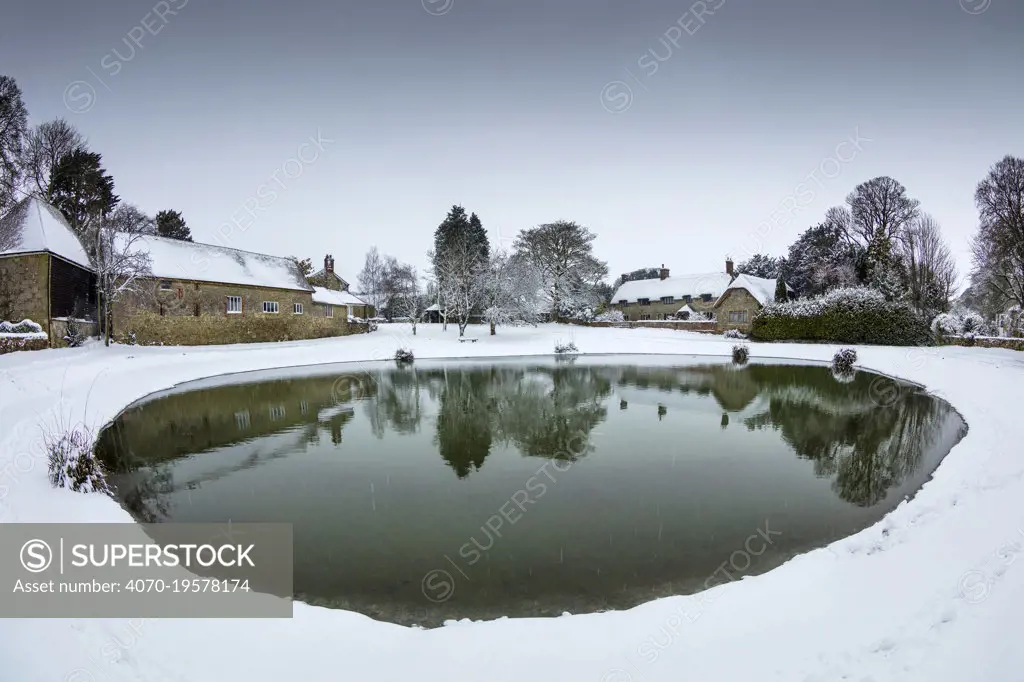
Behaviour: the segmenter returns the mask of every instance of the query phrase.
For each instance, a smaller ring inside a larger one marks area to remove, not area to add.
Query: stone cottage
[[[86,250],[59,210],[33,196],[20,201],[0,219],[0,320],[17,321],[28,318],[39,324],[49,337],[51,346],[61,345],[66,332],[67,318],[83,319],[83,331],[88,334],[96,334],[96,279]]]
[[[357,318],[366,319],[374,314],[373,306],[349,291],[349,283],[336,273],[334,266],[334,257],[328,253],[324,259],[324,268],[308,276],[307,281],[316,288],[340,293],[329,298],[337,301],[336,305],[346,305],[349,310],[349,314]]]
[[[288,340],[342,335],[352,332],[347,313],[334,315],[333,303],[325,304],[314,299],[315,288],[309,284],[294,260],[230,248],[147,235],[137,238],[131,246],[149,256],[149,273],[136,281],[131,292],[115,305],[113,315],[115,336],[135,335],[137,342],[186,345]]]
[[[715,303],[732,281],[734,273],[732,260],[727,260],[724,271],[671,277],[669,270],[662,265],[657,279],[634,280],[622,283],[613,295],[609,305],[610,309],[622,311],[626,320],[631,321],[675,319],[681,313],[693,313],[714,314]]]
[[[713,305],[719,331],[735,329],[745,332],[750,331],[754,315],[768,303],[774,301],[777,284],[777,279],[762,278],[740,273],[730,284]],[[793,289],[786,284],[787,296],[791,298],[794,294]]]

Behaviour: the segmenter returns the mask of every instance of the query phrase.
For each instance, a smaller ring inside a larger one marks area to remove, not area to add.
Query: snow
[[[87,269],[92,269],[87,253],[59,210],[34,196],[23,200],[14,206],[0,221],[0,255],[12,255],[28,253],[49,252]]]
[[[682,300],[687,295],[697,298],[704,294],[709,294],[716,300],[726,289],[733,278],[727,273],[723,272],[708,273],[670,277],[663,280],[659,279],[636,280],[623,283],[616,291],[611,300],[614,305],[623,300],[632,303],[641,298],[647,298],[653,302],[667,296],[673,296],[675,300]]]
[[[315,303],[319,303],[340,306],[365,305],[364,301],[347,291],[340,291],[314,286],[312,298]]]
[[[290,259],[214,245],[190,242],[162,237],[146,235],[137,238],[132,247],[134,251],[148,253],[150,260],[150,269],[154,278],[181,280],[194,280],[229,284],[309,291],[310,287],[294,262]]]
[[[1024,425],[1019,408],[1024,352],[947,346],[924,348],[858,346],[859,367],[916,382],[955,405],[970,429],[915,497],[866,530],[795,558],[768,573],[720,584],[700,594],[659,599],[627,611],[552,618],[462,622],[431,630],[400,627],[353,613],[296,604],[292,620],[146,619],[63,620],[48,619],[0,620],[0,679],[22,682],[65,680],[220,682],[225,679],[258,682],[355,680],[641,682],[758,679],[796,681],[1015,682],[1023,678],[1024,652],[1017,637],[1024,610],[1024,548]],[[411,348],[418,360],[472,355],[480,362],[515,355],[551,355],[554,343],[573,341],[584,354],[631,353],[706,356],[709,362],[728,362],[732,342],[722,337],[667,330],[545,326],[501,329],[491,338],[485,325],[471,325],[466,331],[477,343],[459,344],[456,329],[421,324],[415,337],[407,325],[390,325],[376,333],[312,341],[209,347],[89,346],[0,355],[0,522],[107,522],[132,520],[111,498],[52,489],[46,479],[46,460],[39,450],[40,426],[60,418],[99,427],[132,401],[183,382],[219,374],[341,361],[389,360],[399,346]],[[840,345],[750,343],[751,362],[796,359],[828,363]]]
[[[775,292],[777,284],[777,279],[756,277],[748,274],[740,274],[736,278],[726,290],[743,289],[752,295],[762,307],[775,300]],[[724,296],[724,291],[722,295],[716,302],[715,307],[719,304]],[[787,286],[790,291],[792,290]]]

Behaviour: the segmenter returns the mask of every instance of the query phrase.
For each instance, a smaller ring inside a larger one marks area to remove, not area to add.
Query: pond
[[[953,407],[914,386],[864,371],[843,382],[823,366],[759,363],[739,367],[697,358],[607,355],[566,362],[548,358],[418,363],[411,367],[366,363],[235,375],[185,384],[129,407],[101,435],[97,447],[121,503],[139,522],[286,522],[294,524],[295,597],[308,603],[357,611],[381,620],[434,627],[449,619],[542,616],[628,608],[661,596],[696,592],[715,584],[764,572],[799,554],[856,532],[877,521],[920,487],[967,428]]]

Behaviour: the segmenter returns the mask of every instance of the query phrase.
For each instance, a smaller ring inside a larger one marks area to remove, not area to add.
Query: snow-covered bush
[[[93,453],[93,440],[91,432],[86,427],[74,427],[60,432],[44,432],[44,445],[48,455],[48,473],[50,482],[54,487],[67,488],[77,492],[108,492],[108,487],[99,462]]]
[[[394,359],[399,364],[411,364],[414,360],[414,356],[412,350],[407,348],[399,348],[395,353]]]
[[[42,327],[28,318],[16,323],[4,321],[0,321],[0,334],[36,334],[43,333]]]
[[[732,358],[734,363],[741,365],[746,364],[749,358],[749,348],[745,345],[734,345],[732,349]]]
[[[932,338],[927,325],[907,303],[887,300],[884,295],[872,289],[858,287],[832,290],[820,297],[779,303],[770,302],[754,316],[751,335],[754,339],[767,341],[788,340],[801,340],[846,343],[866,343],[892,345],[918,345],[930,343]]]
[[[134,331],[129,331],[124,333],[119,340],[119,343],[132,346],[137,345],[137,339],[136,335]]]
[[[596,322],[617,323],[621,323],[625,321],[625,316],[621,310],[607,310],[595,316],[594,321]]]
[[[962,333],[967,334],[982,334],[985,325],[984,318],[978,313],[972,311],[964,314],[961,318],[961,323]]]
[[[79,347],[85,342],[86,337],[82,330],[80,325],[75,318],[69,317],[66,321],[65,335],[63,338],[68,347]]]
[[[579,351],[576,345],[571,341],[567,342],[556,342],[554,349],[554,353],[561,355],[577,354]]]
[[[939,338],[957,336],[961,334],[963,330],[963,321],[958,316],[948,313],[941,313],[932,320],[930,327],[934,337]]]
[[[832,368],[835,373],[852,373],[854,370],[854,366],[857,360],[857,354],[855,350],[850,348],[843,348],[834,355],[832,362]]]
[[[745,339],[746,337],[743,333],[736,329],[729,329],[724,332],[723,335],[724,338],[733,339]]]

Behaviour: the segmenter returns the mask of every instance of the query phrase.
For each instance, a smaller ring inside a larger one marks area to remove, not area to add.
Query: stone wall
[[[345,316],[337,310],[334,317],[326,317],[323,306],[312,302],[311,292],[204,282],[147,279],[138,283],[137,290],[114,305],[114,338],[120,341],[133,332],[139,344],[198,345],[278,341],[347,335],[360,331],[359,327],[348,324]],[[241,313],[227,312],[227,299],[230,295],[241,297]],[[263,313],[263,301],[272,301],[278,304],[278,313]],[[297,303],[302,305],[302,314],[296,314],[293,307]]]
[[[50,333],[49,311],[48,254],[30,254],[16,256],[0,257],[0,319],[15,322],[28,318],[39,324],[45,332]]]
[[[63,340],[67,333],[67,323],[66,318],[55,318],[51,320],[52,330],[52,346],[56,348],[68,346],[64,340]],[[95,337],[99,335],[99,328],[97,322],[88,320],[80,320],[78,324],[81,335],[87,337]]]
[[[716,309],[716,318],[719,331],[735,329],[745,332],[751,331],[753,317],[762,307],[758,301],[748,292],[744,289],[732,289],[727,291],[721,303]],[[732,312],[746,312],[746,320],[741,322],[732,321]]]
[[[22,351],[41,350],[49,347],[49,341],[46,339],[29,339],[10,337],[0,337],[0,354],[4,354],[12,352]]]
[[[976,337],[972,339],[964,337],[944,337],[941,342],[951,345],[968,346],[974,346],[988,348],[1002,348],[1020,351],[1024,351],[1024,338],[984,337]]]

